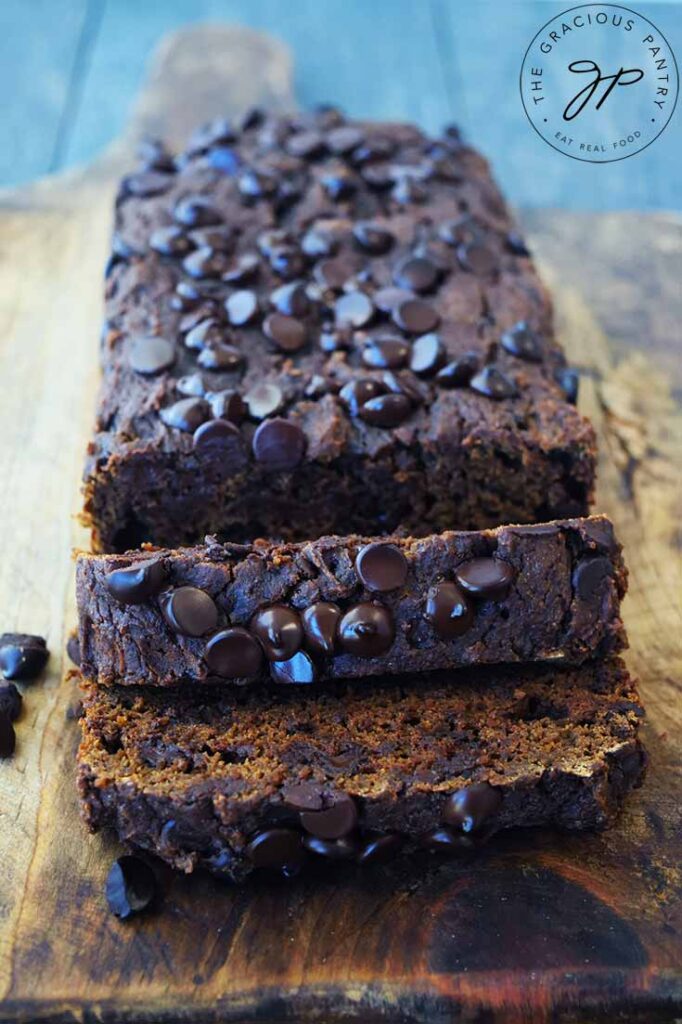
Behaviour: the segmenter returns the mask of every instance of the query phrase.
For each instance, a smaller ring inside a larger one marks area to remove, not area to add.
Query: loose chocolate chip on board
[[[573,586],[577,595],[581,600],[588,601],[595,597],[602,585],[611,575],[612,567],[609,559],[602,557],[597,557],[581,561],[573,572]]]
[[[112,913],[122,920],[126,920],[148,908],[153,902],[156,892],[156,879],[150,867],[137,856],[127,855],[117,859],[111,867],[106,881],[105,892],[108,905]]]
[[[244,326],[254,321],[258,313],[258,303],[256,295],[253,291],[247,290],[239,290],[230,295],[225,302],[225,307],[229,323],[233,326]]]
[[[270,383],[262,383],[256,385],[248,391],[244,397],[250,415],[253,419],[262,420],[273,415],[282,408],[284,397],[282,391],[277,385]]]
[[[292,608],[281,604],[264,607],[254,614],[250,621],[249,628],[252,634],[261,642],[266,656],[271,661],[284,661],[290,659],[299,649],[303,640],[303,628],[299,614]]]
[[[158,374],[171,367],[176,359],[175,346],[164,338],[151,336],[133,338],[130,349],[129,362],[132,370],[141,375],[150,376]]]
[[[49,652],[44,638],[35,635],[7,633],[0,635],[0,669],[5,679],[25,681],[33,680],[39,676],[46,664],[49,657]]]
[[[21,694],[17,688],[12,682],[0,684],[0,717],[4,716],[12,722],[16,720],[20,713],[23,699]]]
[[[427,303],[419,299],[408,299],[392,310],[392,317],[397,326],[411,334],[422,335],[434,331],[437,327],[440,321],[439,315],[434,308]]]
[[[319,601],[304,610],[302,617],[303,627],[307,646],[316,653],[327,656],[333,655],[335,645],[337,628],[341,617],[341,612],[338,606],[330,602]]]
[[[215,630],[218,624],[219,614],[214,601],[209,595],[200,589],[192,586],[182,586],[161,594],[159,600],[162,613],[169,626],[176,632],[183,635],[196,637],[203,636]]]
[[[280,418],[272,418],[261,423],[254,434],[252,445],[255,460],[267,470],[276,471],[291,471],[302,461],[305,452],[306,442],[305,434],[297,424]]]
[[[162,409],[160,413],[161,420],[168,427],[186,432],[192,433],[210,416],[210,407],[204,399],[198,398],[186,398],[180,400],[169,407]]]
[[[397,855],[404,843],[404,838],[396,833],[377,833],[363,836],[360,842],[356,859],[358,863],[364,866],[385,863]]]
[[[0,758],[8,758],[12,756],[15,750],[16,744],[16,734],[11,720],[8,714],[0,714]]]
[[[360,848],[357,840],[351,837],[345,837],[335,840],[322,839],[311,835],[305,835],[302,841],[304,846],[308,851],[333,861],[356,860]]]
[[[390,650],[395,638],[395,623],[390,609],[376,602],[362,602],[348,610],[341,618],[338,629],[338,643],[343,652],[360,657],[371,658],[380,656]]]
[[[275,683],[299,685],[311,684],[316,681],[317,674],[314,662],[306,652],[299,651],[290,658],[270,663],[270,670],[271,677]]]
[[[524,321],[520,321],[501,336],[501,344],[506,351],[519,358],[534,362],[541,362],[543,353],[541,343],[537,334]]]
[[[448,364],[438,371],[435,380],[440,387],[448,389],[466,386],[479,368],[480,362],[478,354],[474,352],[468,352]]]
[[[456,579],[460,586],[469,594],[484,600],[499,600],[506,595],[515,577],[515,571],[509,564],[498,559],[484,557],[474,559],[459,566],[455,572]]]
[[[391,393],[378,396],[369,400],[362,405],[358,412],[359,417],[370,425],[385,428],[391,428],[399,426],[412,414],[412,405],[409,399],[403,394],[395,394]]]
[[[232,627],[215,634],[207,642],[204,658],[210,671],[220,677],[229,679],[240,678],[251,678],[257,676],[261,670],[263,659],[263,651],[257,640],[243,627]]]
[[[502,801],[500,793],[487,783],[475,783],[451,795],[446,802],[443,814],[443,821],[448,825],[468,833],[478,829],[497,811]]]
[[[365,545],[358,553],[355,562],[356,570],[360,579],[367,589],[377,592],[386,592],[403,587],[407,578],[408,566],[406,558],[400,548],[392,544],[376,542]]]
[[[439,335],[433,332],[423,335],[416,339],[412,347],[409,366],[412,371],[418,375],[425,377],[433,375],[443,363],[445,358],[445,350]]]
[[[310,834],[324,840],[335,840],[349,835],[357,825],[358,817],[357,807],[353,798],[344,793],[336,793],[332,805],[320,811],[300,811],[300,825]]]
[[[431,587],[428,592],[425,609],[425,618],[429,621],[437,635],[442,639],[449,640],[460,636],[467,632],[473,622],[473,610],[466,595],[454,581],[442,581]]]
[[[105,581],[106,588],[112,596],[122,604],[138,604],[144,602],[150,597],[160,592],[165,584],[167,574],[165,564],[162,558],[154,557],[140,562],[133,563],[131,566],[115,570],[108,574]]]
[[[296,318],[278,313],[272,313],[266,317],[263,326],[263,333],[281,350],[287,352],[297,352],[306,344],[306,331],[305,324]]]
[[[299,833],[293,829],[279,828],[271,828],[257,834],[246,847],[246,855],[256,868],[265,868],[278,870],[288,875],[298,873],[305,857],[305,853]]]
[[[480,394],[493,399],[500,400],[517,396],[518,392],[515,384],[495,366],[488,365],[470,379],[469,384],[470,388]]]
[[[235,443],[241,436],[239,429],[234,423],[224,419],[217,418],[201,425],[193,434],[193,447],[199,451],[207,451],[217,449],[222,449]]]

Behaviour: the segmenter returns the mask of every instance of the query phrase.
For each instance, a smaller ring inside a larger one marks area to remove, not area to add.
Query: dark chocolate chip
[[[270,674],[274,682],[287,685],[301,685],[315,683],[317,676],[315,665],[309,655],[303,651],[299,651],[287,660],[272,662],[270,666]]]
[[[222,117],[217,117],[206,122],[194,131],[189,141],[187,152],[192,153],[200,152],[220,144],[228,144],[236,141],[237,136],[235,130],[230,121]]]
[[[417,406],[423,403],[424,396],[417,380],[411,372],[407,371],[400,373],[395,373],[388,371],[382,374],[381,380],[388,390],[396,394],[405,395],[413,405]]]
[[[355,328],[361,328],[370,322],[375,312],[372,300],[362,291],[353,291],[343,295],[336,300],[334,308],[335,320],[338,325],[349,325]]]
[[[359,261],[350,254],[345,253],[336,257],[322,260],[316,264],[313,270],[313,277],[322,290],[341,291],[346,283],[357,274],[360,268]]]
[[[129,175],[122,181],[122,188],[126,194],[138,197],[148,197],[162,194],[170,188],[174,181],[174,175],[158,171],[150,170]]]
[[[130,347],[129,362],[132,369],[137,373],[143,375],[156,375],[171,367],[175,361],[175,348],[173,344],[162,337],[151,336],[135,337]]]
[[[331,152],[341,156],[349,153],[364,142],[365,135],[362,130],[349,125],[344,125],[328,132],[325,138],[327,146]]]
[[[353,163],[360,165],[369,163],[375,161],[384,161],[392,156],[395,150],[395,143],[390,139],[384,136],[375,136],[372,138],[368,139],[353,150],[352,157]]]
[[[539,337],[524,321],[520,321],[501,335],[501,343],[504,349],[511,354],[519,358],[534,362],[542,362],[543,351]]]
[[[229,336],[223,324],[214,317],[208,317],[200,320],[188,330],[185,339],[185,346],[190,349],[199,350],[210,344],[221,343]]]
[[[558,385],[564,394],[565,400],[571,404],[576,405],[579,391],[579,377],[578,373],[575,369],[564,367],[555,371],[555,379]]]
[[[404,838],[396,833],[379,833],[373,835],[363,836],[360,842],[356,859],[359,864],[365,865],[385,863],[397,855],[404,844]]]
[[[224,276],[230,269],[232,265],[231,258],[224,253],[205,246],[194,251],[184,258],[182,265],[185,272],[195,279],[219,278]]]
[[[238,187],[240,192],[244,199],[252,201],[271,196],[276,192],[278,185],[278,181],[276,177],[266,172],[257,170],[253,168],[249,168],[240,175],[238,181]]]
[[[191,228],[207,226],[222,223],[223,217],[208,198],[201,196],[190,196],[182,199],[176,204],[173,213],[174,219],[180,224]]]
[[[397,369],[405,366],[410,355],[411,347],[403,338],[385,336],[371,339],[364,348],[362,352],[362,362],[370,368],[387,369]]]
[[[450,246],[457,246],[474,241],[481,235],[481,229],[474,219],[470,215],[466,214],[465,215],[443,222],[438,229],[439,236],[444,242]]]
[[[436,329],[440,321],[439,315],[431,305],[419,299],[414,298],[406,300],[392,310],[392,317],[398,327],[412,334],[421,335],[429,333]]]
[[[188,237],[196,248],[201,248],[208,247],[214,250],[224,252],[230,252],[233,248],[235,237],[234,233],[229,227],[223,226],[210,226],[212,227],[199,228],[188,232]]]
[[[263,651],[257,640],[243,627],[232,627],[214,634],[207,643],[204,658],[210,671],[223,678],[249,678],[257,676],[261,670],[263,659]]]
[[[81,655],[80,650],[80,643],[78,634],[74,632],[68,638],[66,646],[66,652],[68,657],[75,666],[80,666]]]
[[[253,419],[262,420],[273,415],[280,410],[283,404],[283,393],[277,385],[270,383],[262,383],[256,385],[248,391],[244,397],[250,415]]]
[[[417,338],[413,343],[409,365],[412,371],[420,376],[432,376],[443,363],[445,356],[445,349],[438,334],[431,332]]]
[[[436,285],[440,275],[439,268],[426,258],[418,256],[409,256],[398,265],[394,272],[394,282],[399,287],[419,293],[430,292]]]
[[[608,520],[596,518],[582,520],[581,527],[583,533],[588,540],[592,542],[598,547],[609,552],[613,552],[617,550],[617,546],[612,525]]]
[[[394,235],[387,229],[378,224],[366,221],[356,223],[353,229],[353,234],[356,241],[363,249],[374,255],[382,255],[387,253],[392,246],[395,240]]]
[[[356,839],[349,837],[345,837],[335,840],[322,839],[311,835],[305,835],[302,841],[305,848],[309,851],[330,860],[336,861],[341,860],[355,860],[358,854],[359,847]]]
[[[403,303],[415,298],[414,293],[402,288],[387,286],[377,291],[373,296],[373,300],[376,308],[385,313],[390,314]]]
[[[333,201],[341,201],[350,198],[355,192],[357,188],[357,184],[355,178],[347,168],[340,167],[333,171],[330,171],[322,175],[320,181],[328,197]]]
[[[233,444],[238,440],[241,441],[241,435],[239,429],[234,423],[224,419],[216,418],[205,423],[198,427],[193,436],[193,447],[198,450],[222,449]]]
[[[295,281],[280,286],[273,291],[270,296],[270,304],[283,316],[300,318],[305,317],[310,310],[311,303],[304,286],[300,281]]]
[[[395,545],[381,542],[374,542],[364,546],[357,554],[355,562],[355,568],[360,579],[367,589],[377,592],[386,592],[403,587],[407,578],[408,564],[402,550]]]
[[[161,557],[153,557],[141,561],[135,562],[128,567],[115,570],[108,574],[105,579],[106,588],[115,599],[124,604],[139,604],[161,591],[166,581],[166,565]]]
[[[497,811],[502,801],[500,793],[487,783],[475,783],[452,794],[447,800],[443,814],[443,821],[449,826],[460,829],[466,833],[476,831]]]
[[[164,171],[168,173],[174,173],[176,169],[172,155],[166,148],[161,140],[148,137],[143,139],[136,148],[136,155],[141,164],[147,169],[151,169]]]
[[[244,326],[252,322],[256,317],[258,313],[258,303],[257,298],[254,292],[249,290],[239,290],[230,295],[225,302],[225,307],[229,323],[234,326]]]
[[[266,317],[263,326],[263,332],[280,350],[287,352],[297,352],[306,344],[306,329],[304,323],[294,317],[284,315],[280,313],[272,313]]]
[[[205,158],[205,161],[207,165],[225,174],[232,176],[236,175],[242,165],[239,155],[232,148],[225,146],[217,146],[210,149]]]
[[[397,394],[389,393],[373,398],[363,404],[358,413],[359,417],[370,425],[385,428],[394,428],[403,423],[412,414],[412,402],[403,394]]]
[[[299,811],[307,810],[312,811],[321,810],[323,805],[322,796],[322,789],[320,785],[307,779],[301,782],[285,784],[282,788],[282,796],[284,804],[289,808]]]
[[[206,389],[202,375],[199,373],[194,373],[182,377],[177,380],[175,384],[176,390],[185,397],[205,397]]]
[[[247,414],[247,407],[239,392],[229,389],[225,389],[217,392],[206,392],[205,397],[209,404],[214,417],[237,425],[241,423]]]
[[[328,656],[333,656],[337,629],[341,616],[341,611],[337,605],[329,602],[319,601],[305,609],[302,615],[302,621],[307,645],[316,653]]]
[[[110,911],[123,921],[147,909],[152,903],[156,893],[156,882],[154,874],[149,866],[138,857],[130,855],[119,857],[113,864],[106,879],[105,894]]]
[[[473,623],[473,610],[466,596],[457,584],[451,581],[443,581],[429,588],[425,609],[425,618],[429,621],[437,635],[441,638],[447,640],[453,639],[466,633]]]
[[[478,275],[488,275],[498,268],[498,260],[494,252],[482,243],[475,241],[462,244],[457,248],[457,258],[462,268]]]
[[[174,631],[183,635],[196,637],[203,636],[217,628],[219,616],[218,609],[210,595],[198,588],[191,586],[183,586],[161,593],[159,600],[162,613],[166,621]]]
[[[285,471],[294,469],[302,460],[305,452],[306,438],[301,428],[296,424],[281,418],[274,418],[266,420],[260,424],[254,435],[252,445],[255,458],[266,469],[276,471]]]
[[[350,834],[357,825],[358,817],[357,807],[353,798],[344,793],[336,793],[332,805],[320,811],[301,811],[300,816],[301,826],[310,834],[322,839],[331,840],[339,839]]]
[[[329,353],[339,351],[349,350],[352,346],[353,338],[353,330],[348,326],[344,326],[334,330],[327,330],[322,332],[319,337],[318,342],[320,349],[324,352]]]
[[[579,563],[573,573],[573,587],[579,599],[589,601],[593,599],[601,589],[603,583],[611,576],[612,568],[611,561],[603,556],[584,560]]]
[[[369,401],[385,392],[385,388],[377,381],[371,378],[357,378],[346,383],[339,392],[339,399],[346,405],[353,416],[357,416],[361,408]]]
[[[324,151],[325,145],[325,141],[320,133],[314,130],[304,130],[295,133],[287,138],[286,147],[287,152],[293,156],[305,159],[313,158],[318,156]]]
[[[488,600],[499,600],[506,595],[516,575],[514,569],[506,562],[490,557],[480,557],[462,564],[455,571],[456,580],[468,593],[478,598]]]
[[[514,382],[493,365],[487,365],[470,379],[469,384],[470,388],[480,394],[493,399],[500,400],[517,396],[518,392]]]
[[[168,427],[191,433],[209,417],[210,407],[204,399],[198,398],[186,398],[180,400],[171,406],[160,410],[161,421]]]
[[[224,371],[228,372],[238,370],[244,361],[244,356],[238,349],[231,345],[214,342],[206,345],[199,353],[197,361],[202,368],[213,371]]]
[[[516,255],[527,257],[531,255],[524,239],[518,232],[512,231],[508,233],[506,240],[506,245],[509,251]]]
[[[195,284],[188,281],[180,281],[176,286],[173,296],[171,297],[170,304],[173,309],[182,311],[192,309],[199,303],[202,297]]]
[[[301,247],[303,252],[311,259],[317,259],[332,256],[338,247],[338,242],[330,231],[325,231],[323,227],[313,227],[308,230],[301,240]]]
[[[0,685],[0,718],[4,717],[8,719],[12,722],[16,720],[20,713],[23,698],[16,686],[11,682]]]
[[[471,842],[464,836],[460,833],[446,827],[440,827],[424,834],[419,838],[422,845],[436,852],[451,853],[471,850]]]
[[[292,829],[280,828],[271,828],[257,834],[246,847],[246,855],[256,868],[262,868],[279,870],[288,875],[295,874],[299,871],[305,856],[300,834]]]
[[[270,265],[273,271],[284,280],[290,280],[298,278],[302,275],[305,269],[305,260],[301,252],[293,246],[282,246],[270,252],[269,259]]]
[[[240,126],[242,131],[249,131],[261,126],[265,120],[266,114],[260,107],[251,106],[241,118]]]
[[[395,639],[395,626],[392,613],[390,609],[376,602],[363,602],[347,610],[341,619],[338,629],[338,642],[344,653],[365,658],[379,657],[390,649]]]
[[[420,182],[411,177],[401,176],[392,188],[391,197],[394,201],[402,205],[425,202],[429,194],[427,188]]]
[[[293,608],[279,604],[260,609],[251,619],[249,626],[250,632],[260,640],[268,660],[273,661],[284,661],[292,657],[300,649],[303,638],[303,628],[299,614]]]
[[[192,248],[191,243],[181,227],[173,225],[165,227],[157,228],[151,235],[149,241],[150,247],[160,254],[169,257],[184,255]]]
[[[260,266],[258,255],[247,253],[238,257],[227,265],[221,276],[222,280],[230,284],[239,285],[245,284],[252,280],[257,274]]]
[[[383,191],[392,187],[394,183],[394,173],[389,165],[384,162],[368,163],[361,167],[360,171],[362,178],[368,187],[379,191]]]
[[[15,750],[16,744],[16,736],[14,728],[9,716],[5,714],[0,714],[0,758],[8,758],[12,756]]]
[[[437,384],[446,389],[462,387],[467,385],[479,368],[480,362],[478,354],[474,352],[468,352],[445,366],[438,372],[435,379]]]

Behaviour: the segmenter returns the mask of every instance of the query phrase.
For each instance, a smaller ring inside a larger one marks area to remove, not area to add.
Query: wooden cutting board
[[[652,757],[649,777],[611,832],[585,837],[532,833],[502,836],[472,864],[428,858],[371,871],[335,867],[288,884],[225,886],[206,877],[180,878],[161,868],[165,891],[159,912],[123,925],[108,914],[102,884],[117,848],[111,840],[87,835],[78,818],[72,769],[78,729],[64,714],[75,697],[62,653],[74,616],[70,548],[87,542],[76,520],[80,469],[93,415],[102,288],[114,179],[129,162],[132,140],[146,130],[179,143],[197,120],[220,113],[234,114],[254,102],[293,108],[290,59],[280,46],[247,30],[201,28],[186,31],[167,42],[156,61],[128,135],[95,165],[0,196],[0,480],[2,629],[43,632],[53,653],[47,679],[26,689],[15,758],[0,763],[0,1019],[4,1021],[252,1021],[256,1020],[537,1022],[613,1020],[621,1010],[629,1021],[668,1021],[682,1012],[681,818],[682,658],[682,295],[682,229],[675,216],[534,211],[522,220],[556,298],[560,333],[573,361],[584,370],[580,403],[598,427],[601,451],[598,509],[612,515],[625,545],[632,583],[624,610],[631,639],[630,665],[639,677],[649,714],[644,736]]]

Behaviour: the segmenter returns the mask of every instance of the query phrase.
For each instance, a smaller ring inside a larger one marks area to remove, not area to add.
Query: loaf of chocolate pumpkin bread
[[[252,112],[237,126],[219,120],[201,129],[178,156],[155,144],[143,147],[140,167],[123,180],[117,196],[112,256],[107,267],[105,324],[101,349],[104,375],[85,475],[85,513],[96,549],[122,551],[147,541],[170,547],[200,542],[206,533],[237,541],[263,536],[304,541],[333,533],[386,534],[401,526],[414,535],[585,515],[593,492],[595,433],[574,407],[578,382],[553,334],[551,304],[485,161],[451,129],[432,139],[412,125],[349,123],[334,109],[286,117]]]
[[[183,688],[172,702],[164,691],[132,687],[100,688],[86,682],[78,773],[83,816],[92,831],[111,826],[122,840],[153,853],[188,873],[199,866],[237,881],[257,867],[296,873],[309,856],[367,864],[419,846],[453,853],[502,828],[548,825],[570,830],[599,828],[610,822],[626,793],[642,781],[645,758],[637,733],[643,709],[622,661],[612,659],[576,667],[536,666],[468,669],[460,672],[377,680],[365,688],[336,682],[319,691],[302,690]]]
[[[307,684],[326,679],[421,672],[470,664],[558,660],[574,663],[611,654],[624,647],[625,637],[619,611],[627,580],[620,550],[608,518],[599,517],[464,533],[447,532],[423,538],[324,537],[306,544],[259,542],[248,545],[210,541],[200,547],[176,550],[149,550],[118,555],[81,555],[76,563],[81,667],[86,677],[100,684],[172,685],[181,681],[239,683],[266,678],[281,684]]]

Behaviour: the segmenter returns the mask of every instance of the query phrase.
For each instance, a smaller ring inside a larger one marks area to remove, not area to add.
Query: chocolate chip
[[[503,333],[500,340],[504,349],[511,354],[519,358],[534,362],[542,361],[543,352],[539,337],[524,321],[520,321],[509,330]]]
[[[237,441],[241,441],[241,435],[239,429],[234,423],[224,419],[216,418],[205,423],[198,427],[193,436],[193,447],[198,450],[204,450],[223,449],[232,445]]]
[[[346,283],[359,271],[360,267],[359,261],[350,254],[343,254],[337,257],[323,260],[316,264],[313,270],[313,277],[322,290],[341,291]]]
[[[233,231],[229,227],[223,226],[210,226],[212,227],[200,228],[188,232],[188,237],[196,248],[208,247],[214,250],[224,252],[231,252],[234,244],[235,236]]]
[[[263,651],[257,640],[243,627],[231,627],[213,635],[207,643],[204,654],[204,658],[210,671],[223,678],[249,678],[257,676],[261,670],[263,659]]]
[[[325,145],[325,141],[319,132],[312,130],[295,132],[288,138],[286,144],[286,151],[293,156],[306,159],[317,157],[324,151]]]
[[[225,307],[229,323],[234,326],[244,326],[250,323],[256,318],[258,311],[258,303],[257,298],[254,292],[249,290],[239,290],[230,295],[225,302]]]
[[[298,783],[292,783],[284,785],[281,791],[284,804],[288,807],[297,811],[306,810],[316,811],[322,809],[323,804],[321,786],[314,782],[305,780]]]
[[[460,829],[466,833],[474,832],[481,827],[489,817],[497,811],[502,801],[500,793],[487,783],[475,783],[452,794],[447,800],[443,814],[443,821],[448,825]]]
[[[279,604],[260,609],[251,619],[249,626],[250,632],[260,640],[268,660],[273,661],[284,661],[292,657],[300,648],[303,638],[303,628],[299,614],[293,608]]]
[[[171,367],[175,361],[175,348],[173,344],[162,337],[151,336],[135,337],[130,347],[129,360],[130,365],[134,372],[143,375],[156,375]]]
[[[394,428],[403,423],[412,414],[412,405],[410,401],[404,394],[382,394],[364,403],[358,413],[359,417],[372,426],[384,428]]]
[[[433,307],[419,299],[408,299],[392,310],[392,317],[397,326],[410,333],[420,335],[430,333],[436,329],[440,321],[439,315]]]
[[[140,163],[144,165],[145,169],[151,169],[164,171],[168,173],[174,173],[176,168],[171,154],[166,148],[161,140],[153,138],[143,138],[136,148],[136,155]]]
[[[380,833],[362,838],[356,858],[357,862],[362,865],[382,864],[392,859],[400,850],[404,844],[404,838],[396,833]]]
[[[270,673],[273,681],[280,684],[293,685],[313,684],[317,677],[315,665],[310,656],[303,651],[299,651],[287,660],[272,662],[270,666]]]
[[[396,182],[391,192],[391,198],[396,202],[402,205],[425,202],[429,194],[425,186],[418,181],[411,177],[401,177]]]
[[[497,257],[493,251],[481,243],[474,241],[469,243],[465,243],[458,246],[456,254],[461,267],[466,270],[479,275],[488,275],[497,269],[498,263]]]
[[[435,373],[442,364],[445,357],[445,349],[438,334],[431,332],[417,338],[413,344],[409,363],[411,371],[421,376],[429,376]]]
[[[232,264],[229,256],[223,252],[215,251],[208,247],[203,247],[194,251],[184,258],[182,265],[185,272],[195,279],[219,278],[228,273]]]
[[[360,172],[363,180],[368,187],[380,191],[388,189],[394,184],[394,174],[390,166],[383,162],[376,162],[362,166]]]
[[[323,839],[310,835],[305,835],[302,840],[304,846],[308,851],[333,861],[354,860],[357,856],[359,848],[357,841],[353,838],[346,837],[336,840]]]
[[[261,232],[256,239],[257,246],[262,253],[269,258],[275,252],[285,246],[292,246],[293,238],[284,228],[270,228]]]
[[[245,284],[252,280],[257,274],[260,264],[258,257],[254,254],[247,253],[238,257],[233,261],[227,264],[221,276],[222,280],[230,284],[239,285]]]
[[[516,255],[527,257],[531,255],[523,237],[518,233],[513,231],[508,233],[506,240],[506,245],[509,251]]]
[[[614,552],[618,550],[618,546],[615,539],[613,527],[611,523],[607,520],[599,518],[591,518],[582,520],[581,527],[582,531],[586,539],[598,547],[609,552]]]
[[[355,568],[360,579],[367,589],[377,592],[386,592],[403,587],[407,578],[408,564],[404,554],[396,545],[379,542],[374,542],[364,546],[357,554],[355,562]]]
[[[253,419],[262,420],[273,415],[280,410],[283,404],[283,393],[277,385],[269,383],[262,383],[256,385],[248,391],[244,397],[250,415]]]
[[[392,613],[388,608],[376,602],[363,602],[351,608],[343,615],[338,628],[338,641],[343,652],[357,657],[370,658],[381,656],[389,650],[395,638],[395,627]]]
[[[66,646],[66,652],[68,657],[75,666],[80,666],[81,657],[79,635],[74,632],[69,635]]]
[[[222,223],[223,217],[208,198],[201,196],[190,196],[182,199],[176,204],[173,213],[174,218],[178,223],[191,228],[207,226]]]
[[[229,389],[225,389],[217,392],[206,391],[205,397],[209,404],[214,417],[237,425],[241,423],[247,414],[247,407],[239,392]]]
[[[476,392],[487,397],[500,400],[517,396],[518,392],[514,382],[493,365],[487,365],[470,379],[469,387]]]
[[[294,317],[284,315],[280,313],[272,313],[266,317],[263,326],[263,332],[280,350],[287,352],[297,352],[306,344],[306,329],[304,323]]]
[[[177,380],[175,384],[176,390],[185,397],[205,397],[206,388],[201,373],[193,373],[182,377]]]
[[[123,193],[139,197],[148,197],[162,194],[168,190],[174,182],[174,176],[170,174],[151,170],[128,175],[122,182]]]
[[[363,291],[353,291],[343,295],[336,300],[334,308],[335,319],[338,325],[349,325],[355,328],[360,328],[369,323],[375,313],[372,301]]]
[[[466,596],[458,586],[453,581],[443,581],[429,588],[425,609],[425,618],[429,621],[437,635],[442,639],[449,640],[460,636],[467,632],[473,622],[473,610]]]
[[[387,229],[375,223],[365,221],[356,223],[353,229],[353,235],[357,243],[365,250],[374,255],[382,255],[388,253],[395,241],[394,235]]]
[[[394,282],[399,287],[419,293],[430,292],[436,285],[440,275],[439,269],[429,260],[423,257],[415,256],[409,256],[397,266],[394,272]]]
[[[405,371],[401,373],[395,373],[388,371],[382,374],[381,380],[388,390],[396,394],[400,394],[406,396],[413,405],[417,406],[423,403],[424,399],[424,395],[419,387],[419,383],[412,373]]]
[[[320,335],[318,341],[319,346],[322,351],[328,353],[339,351],[349,350],[352,346],[353,338],[353,333],[352,328],[345,326],[332,331],[330,330],[323,331]]]
[[[140,604],[161,591],[166,581],[166,565],[161,557],[153,557],[136,562],[130,566],[112,571],[105,577],[105,584],[108,591],[116,600],[123,604]]]
[[[310,310],[311,302],[301,281],[295,281],[276,288],[270,295],[270,304],[283,316],[300,318],[305,317]]]
[[[370,368],[390,369],[400,368],[405,366],[411,351],[410,345],[401,338],[388,336],[372,338],[362,351],[362,362]]]
[[[555,380],[563,392],[566,401],[573,405],[577,403],[579,388],[579,377],[578,372],[574,369],[565,367],[555,371]]]
[[[241,367],[244,360],[243,354],[238,349],[231,345],[215,342],[207,344],[200,352],[197,361],[202,368],[214,371],[234,371]]]
[[[219,616],[219,612],[212,598],[201,589],[191,586],[182,586],[165,592],[160,595],[159,602],[162,613],[167,623],[174,631],[183,635],[196,637],[203,636],[217,628]]]
[[[373,300],[376,308],[385,313],[391,314],[395,310],[403,303],[415,298],[413,293],[405,289],[388,286],[377,291],[373,296]]]
[[[15,750],[16,744],[16,736],[15,731],[9,716],[0,714],[0,758],[8,758],[12,756]]]
[[[279,418],[267,419],[258,426],[253,438],[253,452],[257,462],[267,469],[275,471],[285,471],[294,469],[303,459],[306,445],[306,437],[300,427],[295,423]]]
[[[340,201],[350,198],[355,192],[357,188],[357,184],[355,179],[349,170],[343,167],[337,169],[323,174],[320,180],[321,184],[329,198],[333,201]]]
[[[339,793],[334,795],[334,802],[324,810],[316,811],[301,811],[300,816],[300,824],[308,833],[321,839],[330,840],[340,839],[350,834],[357,825],[358,817],[357,808],[354,799],[345,793]]]
[[[224,325],[213,316],[202,319],[189,329],[185,338],[185,346],[190,349],[199,350],[210,344],[218,343],[222,343],[228,335]]]
[[[203,151],[220,144],[228,144],[236,141],[237,135],[232,125],[226,118],[217,117],[208,121],[195,130],[189,141],[188,152],[195,153]]]
[[[383,161],[391,157],[395,150],[395,145],[392,140],[384,136],[375,136],[372,138],[368,139],[353,150],[352,159],[355,164],[360,165],[376,161]]]
[[[440,827],[424,834],[419,838],[422,845],[436,852],[451,853],[465,851],[471,849],[471,843],[462,835],[446,827]]]
[[[338,247],[338,242],[331,233],[321,228],[314,227],[308,230],[301,240],[301,247],[303,252],[311,259],[317,259],[332,256]]]
[[[110,911],[121,920],[126,920],[146,909],[152,904],[156,893],[156,882],[154,874],[149,866],[137,856],[127,855],[119,858],[114,862],[107,876],[105,887],[105,894]]]
[[[204,399],[198,398],[188,398],[180,400],[171,406],[160,410],[161,421],[168,427],[191,433],[209,417],[210,407]]]
[[[242,173],[238,180],[238,187],[241,194],[246,200],[256,200],[271,196],[276,192],[278,184],[277,178],[270,174],[253,168],[249,168]]]
[[[482,232],[479,226],[469,214],[464,215],[444,222],[439,227],[438,232],[439,236],[444,242],[450,246],[456,246],[476,240]]]
[[[364,142],[364,132],[357,128],[347,125],[333,129],[328,132],[325,138],[326,144],[330,151],[338,155],[344,155],[349,153]]]
[[[339,392],[339,399],[346,405],[353,416],[359,415],[360,409],[369,401],[384,393],[384,388],[375,380],[371,378],[357,378],[346,383]]]
[[[171,298],[170,304],[173,309],[182,310],[186,310],[194,308],[202,298],[201,294],[194,283],[187,281],[181,281],[176,285],[174,294]]]
[[[11,722],[15,721],[20,714],[23,698],[16,686],[11,682],[0,685],[0,718],[5,717]]]
[[[300,834],[292,829],[280,828],[271,828],[257,834],[246,847],[245,853],[256,868],[262,868],[279,870],[288,875],[297,874],[304,860],[305,854]]]
[[[296,248],[292,246],[282,246],[271,253],[269,259],[270,265],[273,271],[284,280],[291,280],[301,277],[305,269],[305,260],[301,252]]]
[[[456,580],[467,593],[481,599],[490,600],[498,600],[503,598],[507,593],[516,574],[513,568],[506,562],[490,557],[480,557],[462,564],[455,571]]]
[[[190,241],[181,228],[177,226],[169,226],[156,229],[151,235],[149,241],[150,247],[160,254],[166,256],[172,257],[186,254],[192,247]]]
[[[604,557],[597,557],[581,561],[573,572],[573,586],[577,596],[582,600],[589,601],[595,597],[601,588],[603,583],[611,576],[612,568],[610,560]]]
[[[315,652],[327,656],[333,655],[338,624],[341,617],[341,612],[337,605],[329,602],[319,601],[305,609],[302,615],[302,622],[307,645]]]
[[[468,352],[445,366],[438,372],[435,379],[437,384],[446,389],[456,388],[466,386],[479,368],[480,362],[478,354],[474,352]]]

